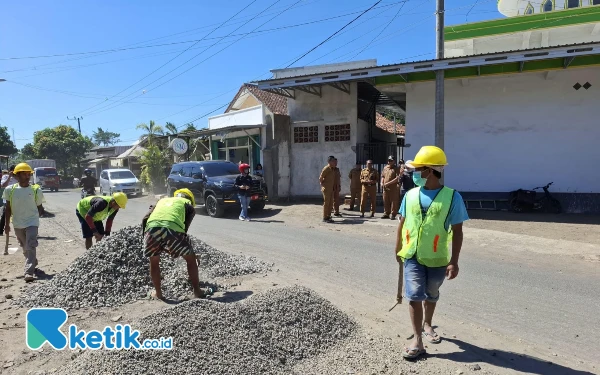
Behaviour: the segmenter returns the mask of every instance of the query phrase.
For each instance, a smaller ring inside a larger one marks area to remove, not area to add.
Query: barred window
[[[342,125],[333,125],[325,126],[325,141],[327,142],[350,141],[350,124],[344,124]]]
[[[318,126],[309,126],[305,127],[294,127],[294,143],[312,143],[319,142],[318,133]]]

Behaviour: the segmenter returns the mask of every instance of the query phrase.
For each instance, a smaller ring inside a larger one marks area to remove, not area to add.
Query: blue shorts
[[[91,238],[94,236],[94,235],[91,229],[88,224],[76,209],[76,214],[80,222],[83,236],[84,239]],[[101,221],[95,221],[94,224],[99,234],[103,235],[105,234],[104,229],[103,222]]]
[[[417,262],[416,257],[404,260],[404,275],[405,297],[408,301],[420,301],[437,302],[439,298],[439,289],[443,283],[446,275],[446,267],[437,267],[433,268],[424,266]]]

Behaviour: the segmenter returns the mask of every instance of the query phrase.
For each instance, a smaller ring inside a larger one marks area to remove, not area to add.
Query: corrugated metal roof
[[[299,75],[299,76],[265,80],[254,82],[262,89],[266,89],[268,84],[289,81],[293,79],[298,81],[307,78],[321,76],[329,74],[337,74],[376,69],[383,69],[395,67],[399,67],[414,64],[421,64],[436,63],[460,59],[468,59],[490,57],[512,53],[527,53],[545,50],[551,50],[569,48],[582,48],[590,46],[598,46],[600,43],[596,42],[586,43],[582,43],[568,44],[556,46],[544,47],[520,50],[510,50],[506,51],[455,57],[441,59],[417,60],[409,62],[397,63],[382,65],[370,68],[348,69],[315,74]],[[354,78],[360,80],[360,75]],[[307,83],[308,85],[312,83]]]

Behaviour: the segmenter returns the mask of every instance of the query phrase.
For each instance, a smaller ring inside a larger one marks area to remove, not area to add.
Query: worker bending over
[[[126,194],[118,192],[109,197],[101,196],[89,196],[79,201],[76,210],[76,214],[80,222],[83,236],[87,250],[92,246],[92,238],[96,238],[96,242],[102,241],[103,236],[109,236],[111,232],[113,220],[120,209],[125,209],[128,200]],[[106,220],[106,226],[103,225],[103,220]]]
[[[173,197],[163,198],[157,202],[155,206],[151,206],[148,212],[143,219],[142,226],[144,233],[144,255],[150,257],[150,275],[156,291],[151,296],[162,300],[160,262],[160,253],[165,251],[174,258],[183,257],[187,264],[187,272],[196,298],[203,298],[207,295],[200,289],[196,258],[190,238],[187,233],[195,214],[195,200],[192,192],[187,188],[176,190]]]

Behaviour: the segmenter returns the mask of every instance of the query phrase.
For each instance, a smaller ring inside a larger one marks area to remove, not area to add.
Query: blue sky
[[[18,148],[32,141],[34,131],[62,124],[78,125],[66,117],[82,116],[82,132],[90,136],[98,127],[119,133],[123,144],[130,144],[141,135],[135,125],[153,120],[162,125],[168,121],[180,126],[192,119],[199,129],[207,125],[207,118],[202,116],[229,102],[242,83],[271,77],[269,70],[285,67],[374,4],[376,0],[278,0],[190,1],[127,0],[83,1],[38,1],[4,2],[0,8],[3,15],[0,25],[0,78],[8,80],[0,83],[0,124],[14,130]],[[435,0],[384,0],[331,40],[293,65],[300,66],[376,58],[379,64],[435,58]],[[446,25],[500,18],[495,0],[446,0]],[[217,28],[240,11],[239,15]],[[292,26],[313,21],[310,25]]]

